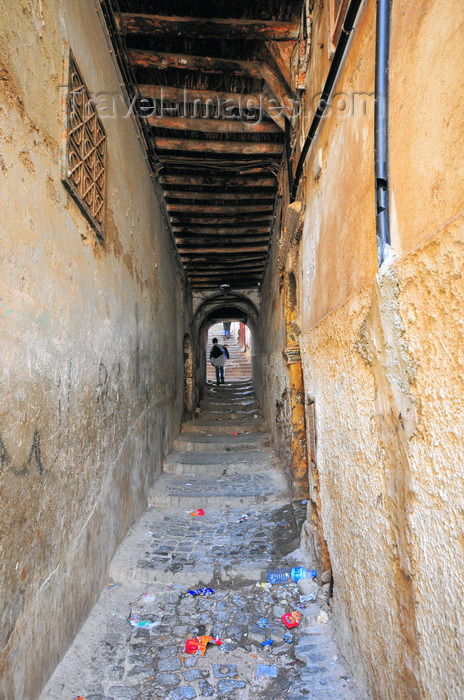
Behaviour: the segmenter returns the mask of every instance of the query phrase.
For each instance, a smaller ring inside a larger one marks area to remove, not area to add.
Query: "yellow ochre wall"
[[[374,110],[342,116],[337,110],[324,119],[308,155],[302,187],[305,206],[304,226],[299,249],[299,325],[306,394],[316,401],[317,465],[319,471],[324,531],[332,563],[337,640],[357,679],[378,700],[410,698],[462,698],[464,694],[463,634],[464,508],[464,349],[464,282],[464,111],[461,104],[464,91],[464,5],[436,0],[404,0],[393,3],[390,68],[389,127],[392,251],[379,273],[377,267],[374,177]],[[376,1],[367,0],[360,14],[353,38],[334,93],[370,93],[374,91]],[[329,66],[326,3],[314,3],[312,55],[306,90],[306,109],[323,85]],[[269,304],[279,309],[272,259],[262,290]],[[277,357],[280,342],[272,334],[263,356]],[[315,158],[323,164],[316,180]],[[309,124],[298,136],[302,145]]]

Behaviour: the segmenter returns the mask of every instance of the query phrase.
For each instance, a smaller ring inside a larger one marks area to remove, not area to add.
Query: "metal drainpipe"
[[[389,73],[391,0],[377,0],[376,37],[375,95],[375,178],[376,200],[376,228],[378,259],[379,268],[384,261],[391,242],[389,219],[389,194],[388,121]]]

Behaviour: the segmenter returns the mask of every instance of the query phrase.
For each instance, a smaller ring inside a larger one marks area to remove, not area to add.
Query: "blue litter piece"
[[[263,647],[272,645],[274,642],[275,641],[270,638],[264,642],[261,643],[261,647],[262,645]]]
[[[189,595],[193,597],[196,596],[205,596],[212,595],[216,592],[213,589],[209,588],[200,588],[198,589],[192,589],[187,592],[186,595],[187,596]]]
[[[256,624],[262,629],[265,629],[270,626],[270,623],[269,623],[267,618],[260,618],[257,622]]]
[[[265,676],[273,678],[277,678],[277,667],[275,666],[271,666],[260,664],[258,664],[257,671],[257,677],[260,678],[261,676]]]
[[[287,633],[283,636],[284,641],[288,643],[292,643],[293,641],[293,637],[291,634]]]

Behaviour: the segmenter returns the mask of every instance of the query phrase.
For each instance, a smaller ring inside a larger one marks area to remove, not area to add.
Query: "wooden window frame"
[[[104,240],[105,228],[106,186],[106,154],[107,136],[71,49],[67,47],[64,60],[63,101],[63,130],[61,160],[61,180],[95,231],[100,239]]]

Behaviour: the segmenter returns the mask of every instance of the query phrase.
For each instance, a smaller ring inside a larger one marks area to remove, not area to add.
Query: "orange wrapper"
[[[206,651],[206,648],[209,643],[213,643],[218,645],[222,645],[222,641],[218,638],[214,638],[210,636],[199,636],[192,639],[187,639],[185,646],[185,653],[190,654],[204,656]]]

